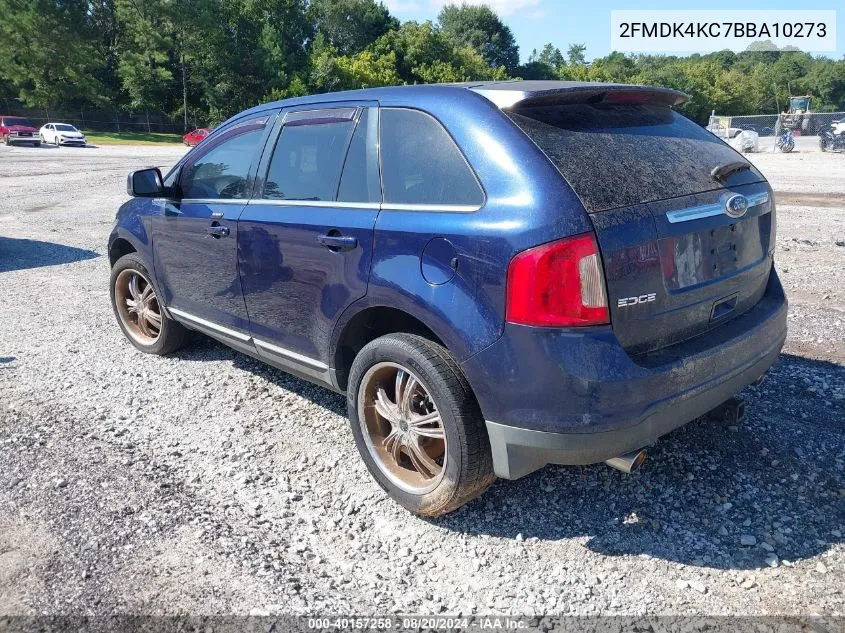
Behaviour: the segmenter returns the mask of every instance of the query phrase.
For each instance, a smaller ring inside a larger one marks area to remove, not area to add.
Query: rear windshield
[[[539,147],[556,166],[579,197],[588,212],[596,212],[721,188],[720,184],[712,180],[710,172],[715,167],[743,160],[730,146],[699,126],[665,106],[649,105],[576,105],[520,108],[506,113]],[[731,186],[763,180],[762,176],[753,169],[737,172],[727,184]]]

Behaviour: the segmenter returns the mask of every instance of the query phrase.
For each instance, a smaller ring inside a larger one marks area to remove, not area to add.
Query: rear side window
[[[335,201],[342,169],[355,124],[354,117],[355,109],[347,109],[309,113],[296,113],[288,118],[278,139],[270,164],[264,191],[264,198],[291,200]]]
[[[710,176],[712,168],[743,159],[731,147],[702,128],[666,106],[648,105],[578,105],[527,107],[505,113],[539,146],[555,165],[578,196],[589,213],[721,188]],[[738,172],[731,185],[762,181],[762,176],[753,169]]]
[[[385,204],[437,205],[463,205],[480,206],[484,200],[484,194],[475,176],[455,143],[443,127],[431,116],[416,110],[393,108],[383,108],[380,114],[380,139],[382,176]]]
[[[250,169],[257,154],[268,118],[264,115],[236,125],[220,135],[212,146],[198,157],[187,163],[183,171],[181,181],[182,197],[186,199],[241,199],[249,197]]]

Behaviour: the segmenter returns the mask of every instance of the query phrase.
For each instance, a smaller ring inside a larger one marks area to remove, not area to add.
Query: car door
[[[377,152],[378,110],[374,104],[359,103],[315,106],[287,110],[277,123],[275,142],[268,143],[259,170],[260,177],[254,198],[247,205],[240,217],[238,243],[241,280],[253,338],[259,354],[273,364],[314,379],[328,381],[329,341],[335,321],[349,304],[366,294],[372,251],[374,225],[378,215],[381,198]]]
[[[46,124],[44,131],[44,142],[49,143],[53,143],[55,137],[52,124]]]
[[[238,227],[237,221],[250,195],[255,171],[274,114],[266,112],[237,121],[218,134],[215,140],[191,154],[180,170],[173,198],[158,200],[158,212],[153,219],[153,243],[155,274],[166,304],[173,316],[236,347],[245,345],[251,349],[248,332],[249,324],[238,273],[237,249]]]

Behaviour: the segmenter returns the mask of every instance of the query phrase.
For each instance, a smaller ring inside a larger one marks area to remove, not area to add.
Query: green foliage
[[[393,55],[396,71],[401,83],[431,83],[502,79],[507,78],[508,74],[504,67],[491,67],[477,51],[468,46],[457,46],[431,21],[420,24],[415,22],[407,22],[398,29],[387,33],[376,41],[371,48],[377,57]]]
[[[582,44],[570,44],[567,49],[567,58],[570,65],[579,65],[585,63],[585,59],[586,45]]]
[[[342,55],[353,55],[362,51],[380,36],[390,30],[399,28],[399,21],[392,16],[382,3],[374,0],[312,0],[309,9],[309,15],[314,25],[316,33],[322,36],[327,44],[333,47]]]
[[[518,47],[511,31],[488,6],[460,5],[448,4],[442,10],[437,18],[443,34],[456,46],[468,46],[475,50],[493,69],[503,66],[510,72],[515,71],[519,64],[519,54]]]
[[[845,61],[813,56],[800,52],[776,50],[762,42],[739,54],[728,51],[683,57],[659,55],[627,55],[615,52],[587,63],[584,44],[547,44],[522,66],[512,32],[488,6],[445,5],[436,22],[398,22],[379,0],[0,0],[0,103],[18,100],[24,105],[49,110],[106,107],[125,112],[148,110],[173,116],[189,113],[191,120],[213,124],[258,103],[317,92],[399,84],[496,80],[512,77],[649,84],[676,88],[692,97],[679,110],[703,124],[712,110],[725,115],[771,113],[785,109],[789,95],[811,93],[815,110],[845,110]]]
[[[89,6],[85,0],[0,0],[0,82],[6,85],[5,90],[14,93],[29,107],[51,108],[59,104],[102,103],[106,97],[104,88],[97,76],[102,67],[103,59],[96,49],[97,34],[90,19]]]
[[[382,56],[376,56],[372,51],[363,51],[353,56],[339,56],[334,49],[328,48],[321,53],[314,62],[314,67],[312,73],[312,82],[315,89],[322,92],[392,85],[401,83],[396,70],[396,55],[392,52]]]

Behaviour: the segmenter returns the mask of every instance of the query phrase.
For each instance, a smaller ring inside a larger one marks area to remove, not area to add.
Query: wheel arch
[[[143,208],[140,208],[139,199],[132,199],[121,207],[118,212],[115,226],[108,239],[108,254],[111,267],[122,256],[128,253],[135,252],[143,259],[148,269],[153,273],[152,243],[151,234],[148,229],[150,223],[144,219]]]
[[[396,333],[408,333],[420,335],[448,349],[448,345],[435,329],[418,316],[413,315],[402,309],[392,306],[379,304],[362,306],[353,312],[348,312],[336,328],[332,340],[332,367],[335,381],[341,392],[346,390],[351,366],[358,352],[371,341],[384,335]]]
[[[109,263],[111,267],[122,257],[130,253],[137,253],[138,249],[130,240],[122,236],[120,236],[115,238],[110,242],[108,250]]]

